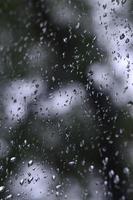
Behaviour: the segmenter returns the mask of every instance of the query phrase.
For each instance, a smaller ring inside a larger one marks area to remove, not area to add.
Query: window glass
[[[133,176],[132,172],[133,164],[133,44],[133,21],[132,17],[133,9],[133,4],[131,0],[19,0],[5,0],[0,2],[0,124],[0,199],[29,200],[133,200]]]

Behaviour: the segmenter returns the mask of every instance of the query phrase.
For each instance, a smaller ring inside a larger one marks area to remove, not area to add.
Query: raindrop
[[[16,157],[12,157],[11,159],[10,157],[10,160],[13,164],[16,160]]]
[[[130,171],[128,167],[125,167],[123,170],[124,174],[129,175]]]
[[[55,180],[56,178],[56,176],[54,174],[52,177],[52,180]]]
[[[128,37],[125,41],[125,43],[128,43],[130,41]]]
[[[128,0],[123,0],[121,1],[122,5],[126,3],[127,1]]]
[[[21,179],[20,181],[20,185],[23,185],[24,181],[24,179]]]
[[[121,34],[120,38],[121,40],[125,38],[125,34],[123,34],[125,33]]]
[[[113,177],[115,173],[114,170],[110,170],[109,173],[110,178],[112,178]]]
[[[85,143],[85,141],[83,139],[80,143],[80,147],[83,147]]]
[[[28,180],[29,185],[32,181],[34,179],[32,178],[34,177],[30,177]]]
[[[120,128],[120,134],[123,134],[123,129]]]
[[[57,190],[56,192],[56,196],[59,196],[59,192]]]
[[[27,145],[27,140],[24,140],[24,145]]]
[[[11,199],[13,197],[12,194],[10,194],[4,199]]]
[[[78,29],[79,29],[80,25],[80,23],[78,22],[75,28]]]
[[[114,182],[116,184],[118,184],[120,180],[119,176],[117,175],[115,175]]]
[[[28,163],[28,167],[32,166],[33,165],[33,161],[31,159]]]
[[[68,164],[71,166],[73,166],[75,163],[75,161],[70,161]]]
[[[66,43],[67,42],[67,38],[65,38],[62,40]]]
[[[0,192],[3,192],[5,188],[5,186],[0,186]]]
[[[61,185],[57,185],[56,188],[57,189],[61,188]]]
[[[107,186],[108,184],[108,182],[106,181],[104,181],[104,185]]]
[[[90,165],[89,170],[91,172],[93,172],[94,168],[94,165]]]
[[[55,82],[55,78],[56,77],[52,76],[52,81]]]
[[[69,198],[68,197],[65,193],[65,199]]]

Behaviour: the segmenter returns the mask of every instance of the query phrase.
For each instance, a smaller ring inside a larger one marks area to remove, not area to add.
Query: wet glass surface
[[[133,194],[133,114],[133,4],[131,0],[31,0],[28,1],[24,0],[0,1],[0,199],[29,200],[133,200]]]

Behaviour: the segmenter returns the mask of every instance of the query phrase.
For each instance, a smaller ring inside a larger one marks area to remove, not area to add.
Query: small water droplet
[[[89,170],[89,172],[93,172],[94,168],[94,165],[90,165]]]
[[[55,174],[54,176],[53,174],[52,179],[55,180],[56,178]]]
[[[27,145],[27,140],[24,140],[24,145]]]
[[[3,192],[5,188],[5,186],[0,186],[0,192]]]
[[[60,185],[58,185],[57,184],[56,189],[58,189],[62,186]]]
[[[75,163],[75,161],[70,161],[68,164],[71,166],[73,166]]]
[[[128,43],[130,41],[128,37],[125,41],[125,43]]]
[[[23,185],[24,181],[24,179],[21,179],[20,181],[20,185]]]
[[[52,76],[52,81],[55,82],[55,78],[56,77]]]
[[[34,177],[30,177],[28,180],[29,185],[32,181],[34,179],[32,178]]]
[[[75,28],[78,29],[79,29],[80,25],[80,23],[78,22]]]
[[[56,192],[56,196],[59,196],[59,192],[57,190]]]
[[[125,34],[123,32],[120,36],[120,38],[121,40],[125,38]]]
[[[19,192],[17,195],[17,197],[20,197],[21,196]]]
[[[112,178],[113,177],[115,173],[114,170],[110,170],[109,173],[110,178]]]
[[[12,157],[11,159],[10,157],[10,160],[13,164],[16,160],[16,157]]]
[[[62,40],[66,43],[67,42],[67,38],[65,38]]]
[[[106,181],[104,181],[104,185],[107,186],[108,182]]]
[[[115,175],[114,182],[116,184],[118,184],[120,180],[119,176],[117,175]]]
[[[126,0],[121,0],[122,5],[126,3],[128,1]]]
[[[128,167],[125,167],[123,170],[123,172],[127,175],[129,175],[130,171]]]
[[[65,199],[69,198],[68,197],[65,193]]]
[[[8,200],[6,199],[11,199],[13,197],[12,194],[10,194],[4,199]]]
[[[28,163],[28,167],[32,166],[33,164],[33,160],[30,160]]]

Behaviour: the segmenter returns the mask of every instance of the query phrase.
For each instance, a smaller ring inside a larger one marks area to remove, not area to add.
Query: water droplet
[[[29,185],[32,181],[34,179],[32,178],[34,177],[30,177],[28,180]]]
[[[128,167],[125,167],[123,170],[123,172],[127,175],[129,175],[130,171]]]
[[[56,178],[55,174],[54,176],[53,174],[52,179],[55,180]]]
[[[68,197],[65,193],[65,199],[69,198]]]
[[[104,185],[107,186],[108,182],[106,181],[104,181]]]
[[[30,160],[28,163],[28,167],[32,166],[33,164],[33,160]]]
[[[24,140],[24,145],[27,145],[27,140]]]
[[[121,0],[122,5],[126,3],[128,1],[126,0]]]
[[[56,192],[56,196],[59,196],[59,192],[57,190]]]
[[[125,41],[125,43],[128,43],[130,41],[128,37]]]
[[[80,23],[78,22],[75,28],[78,29],[79,29],[80,25]]]
[[[120,128],[120,134],[123,134],[123,129]]]
[[[0,186],[0,192],[3,192],[5,188],[5,186]]]
[[[11,199],[13,197],[12,194],[10,194],[4,199],[8,200],[6,199]]]
[[[93,172],[94,168],[94,165],[90,165],[89,170],[89,172]]]
[[[124,33],[120,35],[120,38],[121,40],[125,38],[125,34]]]
[[[112,178],[113,177],[115,173],[114,170],[110,170],[109,173],[110,178]]]
[[[21,179],[20,181],[20,185],[23,185],[24,181],[24,179]]]
[[[65,38],[62,40],[66,43],[67,42],[67,38]]]
[[[68,164],[71,166],[73,166],[75,163],[75,161],[70,161]]]
[[[80,147],[83,147],[85,143],[85,141],[83,139],[80,143]]]
[[[10,160],[13,164],[16,160],[16,157],[12,157],[11,159],[10,157]]]
[[[60,185],[58,185],[57,184],[56,189],[58,189],[62,186]]]
[[[115,175],[114,182],[116,184],[118,184],[120,180],[119,176],[117,175]]]
[[[55,82],[55,78],[56,77],[52,76],[52,81]]]

